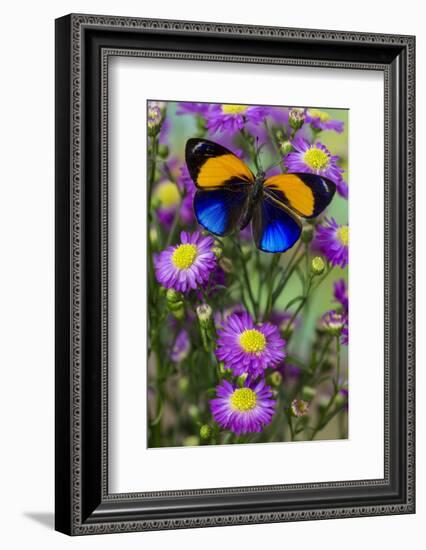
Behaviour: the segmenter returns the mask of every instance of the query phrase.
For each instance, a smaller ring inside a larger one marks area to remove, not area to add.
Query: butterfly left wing
[[[264,183],[264,191],[271,196],[288,207],[302,217],[310,219],[319,215],[330,203],[336,191],[336,186],[332,181],[325,177],[313,174],[303,173],[293,173],[291,174],[281,174],[270,177]]]
[[[185,158],[189,173],[196,186],[201,189],[212,188],[227,187],[235,185],[249,185],[254,183],[254,178],[253,174],[246,164],[228,149],[217,143],[208,140],[196,138],[192,138],[187,141],[185,151]]]
[[[257,247],[264,252],[277,253],[282,253],[289,249],[299,240],[302,229],[301,221],[283,204],[267,193],[264,193],[263,200],[257,202],[254,208],[252,220],[252,228],[253,238]]]
[[[194,198],[194,210],[198,223],[213,234],[220,236],[226,236],[239,229],[248,205],[250,187],[254,182],[254,176],[246,164],[230,151],[219,144],[208,140],[194,138],[187,141],[185,153],[188,170],[192,179],[197,187],[197,191]]]
[[[247,209],[249,195],[245,190],[224,188],[216,188],[205,190],[197,190],[194,199],[194,209],[197,220],[200,225],[215,235],[220,236],[226,236],[240,228],[244,213]]]

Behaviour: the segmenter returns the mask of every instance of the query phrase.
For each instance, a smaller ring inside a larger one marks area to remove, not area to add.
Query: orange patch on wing
[[[265,182],[265,186],[272,189],[276,189],[284,195],[290,207],[304,216],[310,216],[314,213],[315,203],[315,198],[311,188],[304,183],[299,177],[293,174],[283,174],[269,177]]]
[[[197,178],[197,184],[201,187],[219,187],[232,178],[238,178],[245,182],[250,183],[254,181],[253,175],[249,168],[246,165],[246,164],[233,154],[228,154],[210,158],[201,166]]]

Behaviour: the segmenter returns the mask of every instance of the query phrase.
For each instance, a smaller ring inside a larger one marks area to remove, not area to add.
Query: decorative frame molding
[[[414,301],[415,41],[414,37],[329,31],[84,15],[71,15],[56,20],[56,386],[56,529],[73,535],[318,519],[414,513],[414,502]],[[383,71],[385,83],[385,387],[384,479],[372,480],[148,493],[108,494],[107,455],[108,354],[107,349],[108,292],[107,209],[108,194],[107,139],[108,109],[108,58],[121,56],[294,65]]]

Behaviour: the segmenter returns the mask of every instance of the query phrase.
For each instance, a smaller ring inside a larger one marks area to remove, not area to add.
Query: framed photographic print
[[[414,144],[414,37],[70,14],[56,21],[56,529],[72,535],[409,513],[414,513]]]

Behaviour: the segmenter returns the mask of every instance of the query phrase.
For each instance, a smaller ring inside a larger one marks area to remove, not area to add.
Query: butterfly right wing
[[[224,147],[208,140],[194,138],[187,141],[185,153],[186,161],[189,173],[197,188],[194,200],[194,210],[198,223],[213,234],[220,236],[228,235],[240,227],[241,221],[248,207],[250,186],[254,183],[254,176],[246,164],[230,151]]]
[[[255,206],[252,219],[252,228],[253,238],[257,247],[264,252],[275,253],[281,253],[291,248],[300,238],[302,229],[302,225],[299,219],[291,210],[267,193],[264,193],[263,200],[259,201]]]
[[[325,177],[313,174],[293,173],[286,173],[273,176],[267,179],[264,183],[264,188],[265,192],[272,196],[302,217],[309,219],[317,217],[329,205],[332,200],[336,190],[336,185],[332,181]]]

